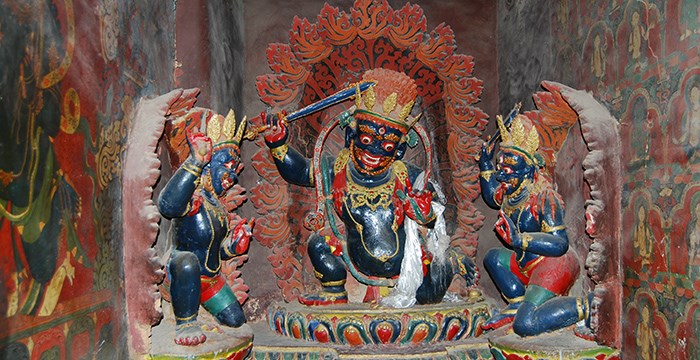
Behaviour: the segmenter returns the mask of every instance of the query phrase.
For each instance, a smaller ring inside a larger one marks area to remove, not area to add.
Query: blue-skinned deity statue
[[[170,298],[176,321],[175,344],[193,346],[204,342],[206,337],[197,319],[200,305],[215,317],[219,323],[231,327],[238,327],[245,323],[246,319],[236,296],[220,271],[222,263],[246,253],[249,245],[253,221],[240,220],[230,215],[224,200],[227,193],[238,181],[238,175],[242,169],[239,147],[245,127],[245,117],[237,127],[232,110],[225,118],[217,114],[208,120],[206,134],[198,132],[186,132],[191,154],[169,180],[159,195],[158,206],[162,216],[172,220],[171,235],[174,247],[167,265]]]
[[[389,305],[398,307],[441,302],[455,274],[465,277],[467,285],[474,285],[478,278],[478,272],[471,259],[446,245],[439,251],[434,251],[422,236],[412,237],[413,232],[404,226],[409,222],[419,228],[433,229],[439,217],[433,197],[434,188],[428,181],[420,180],[422,169],[402,160],[407,148],[413,125],[418,118],[411,113],[418,92],[414,80],[400,72],[381,68],[365,71],[362,81],[375,84],[364,92],[357,86],[355,106],[342,114],[340,125],[344,127],[345,141],[343,149],[336,154],[325,154],[318,165],[287,144],[288,134],[285,115],[263,115],[268,129],[264,135],[276,166],[284,180],[292,184],[315,187],[327,203],[322,221],[326,234],[319,228],[308,238],[308,252],[316,278],[320,281],[321,291],[300,296],[299,301],[306,305],[327,305],[348,302],[346,283],[348,273],[375,292],[368,291],[365,302],[381,301],[387,304],[379,295],[381,287],[394,289],[399,284],[408,284],[402,298]],[[414,280],[403,282],[402,277],[409,273],[415,274]],[[341,234],[335,221],[342,221],[345,231]],[[408,257],[414,257],[413,267],[406,265]]]
[[[549,179],[540,172],[544,165],[544,160],[538,152],[540,141],[538,130],[527,116],[512,113],[505,122],[501,117],[497,118],[501,139],[500,148],[495,166],[493,160],[495,143],[487,142],[482,147],[479,161],[481,186],[483,198],[490,207],[500,210],[495,227],[496,232],[506,246],[489,250],[483,259],[485,268],[508,305],[493,315],[481,328],[489,330],[511,324],[515,333],[522,336],[530,336],[563,328],[577,323],[587,325],[590,318],[592,294],[582,297],[566,296],[579,274],[579,263],[573,252],[569,250],[569,242],[564,221],[565,208],[562,199]]]

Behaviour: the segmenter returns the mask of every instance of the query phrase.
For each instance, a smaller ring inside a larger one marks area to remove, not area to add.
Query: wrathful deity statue
[[[411,113],[417,94],[417,87],[413,79],[403,73],[380,68],[365,71],[362,83],[374,85],[362,91],[358,84],[354,93],[355,105],[339,116],[338,124],[345,129],[345,146],[335,156],[324,155],[318,166],[287,144],[288,130],[284,115],[263,115],[268,129],[265,133],[265,141],[271,151],[276,167],[287,182],[298,185],[321,187],[320,198],[327,199],[324,212],[308,242],[308,251],[315,275],[321,283],[321,290],[316,293],[301,295],[298,300],[304,305],[323,305],[347,303],[348,297],[345,286],[348,270],[360,282],[370,286],[365,302],[381,301],[385,304],[398,307],[441,302],[455,274],[463,275],[468,285],[474,285],[478,278],[476,267],[470,259],[449,246],[449,236],[441,236],[442,246],[432,246],[416,229],[434,229],[441,218],[442,205],[433,200],[433,187],[418,168],[401,160],[413,138],[417,142],[416,133],[411,130],[418,118]],[[401,294],[394,293],[394,303],[387,303],[378,296],[378,289],[389,287],[397,290],[401,284]],[[337,229],[336,216],[344,225],[344,234]]]
[[[197,345],[207,340],[197,319],[200,304],[222,324],[231,327],[239,327],[247,321],[237,298],[220,271],[223,262],[246,253],[249,245],[253,221],[248,222],[232,216],[225,205],[226,192],[237,183],[238,175],[242,169],[239,146],[246,124],[245,117],[237,127],[234,114],[232,110],[225,118],[218,114],[211,117],[206,126],[207,134],[187,131],[190,155],[168,181],[159,196],[158,207],[163,216],[172,220],[171,236],[175,246],[167,265],[167,274],[169,281],[169,294],[176,322],[175,344],[191,346]]]
[[[480,183],[484,200],[491,207],[499,210],[499,217],[494,228],[507,247],[490,249],[484,259],[484,266],[508,305],[504,309],[495,312],[482,328],[493,329],[512,323],[513,331],[520,336],[530,336],[566,327],[584,320],[581,324],[589,322],[592,294],[582,298],[566,296],[579,274],[579,263],[573,252],[569,250],[569,243],[564,222],[564,203],[550,180],[540,172],[544,165],[544,159],[538,152],[540,141],[538,131],[529,118],[514,111],[505,121],[501,117],[497,117],[501,140],[500,149],[495,167],[492,161],[495,143],[489,141],[482,146],[479,162],[480,172]],[[509,130],[505,123],[511,122]]]

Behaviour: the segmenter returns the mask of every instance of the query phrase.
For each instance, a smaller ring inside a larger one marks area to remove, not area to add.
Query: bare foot
[[[189,323],[179,324],[177,327],[176,332],[174,340],[176,344],[186,346],[195,346],[205,342],[206,341],[206,337],[197,321],[187,322]]]

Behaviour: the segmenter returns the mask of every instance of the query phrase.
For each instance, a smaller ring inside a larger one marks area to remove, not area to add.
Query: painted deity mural
[[[582,2],[563,1],[556,11],[543,7],[532,11],[549,11],[552,43],[551,53],[557,53],[556,66],[549,70],[548,78],[568,80],[574,86],[592,91],[595,97],[602,100],[620,122],[623,171],[620,176],[622,181],[621,212],[623,288],[621,347],[626,358],[653,359],[697,359],[698,329],[698,302],[700,298],[700,264],[697,259],[698,184],[700,180],[700,162],[697,155],[700,100],[698,85],[700,74],[700,25],[698,21],[699,3],[693,0],[643,1],[627,0]],[[505,17],[515,7],[503,8]],[[529,52],[534,59],[546,55]],[[505,24],[501,31],[508,32],[510,27]]]
[[[145,79],[162,78],[156,58],[145,61],[152,46],[139,41],[124,43],[124,38],[143,39],[139,32],[157,24],[144,18],[166,18],[163,7],[129,4],[123,7],[115,1],[58,1],[10,1],[0,3],[0,61],[3,69],[0,78],[0,209],[0,357],[16,359],[41,358],[112,358],[119,355],[122,305],[119,285],[120,237],[114,226],[120,202],[121,155],[135,99],[157,87]],[[123,15],[132,13],[143,14],[131,19],[130,27],[125,26]]]

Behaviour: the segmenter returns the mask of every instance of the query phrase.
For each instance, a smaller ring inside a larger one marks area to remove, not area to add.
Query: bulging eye
[[[390,152],[394,150],[396,146],[393,142],[384,142],[382,145],[383,149],[388,152]]]
[[[361,135],[360,136],[360,142],[365,145],[367,145],[371,144],[372,140],[372,139],[369,135],[363,134]]]
[[[513,172],[513,170],[509,167],[504,167],[503,170],[506,174],[512,174]]]
[[[232,161],[230,162],[228,162],[224,164],[225,168],[230,169],[232,169],[234,165],[234,162]]]

